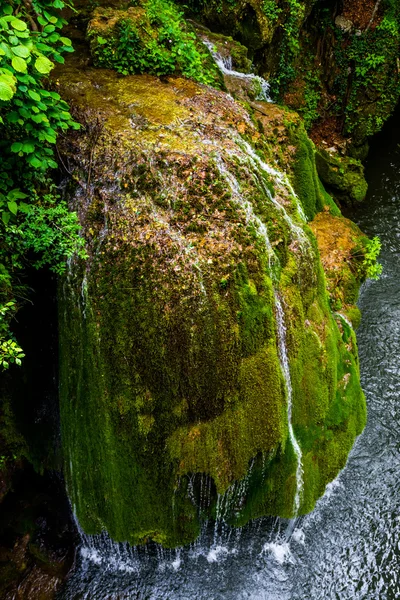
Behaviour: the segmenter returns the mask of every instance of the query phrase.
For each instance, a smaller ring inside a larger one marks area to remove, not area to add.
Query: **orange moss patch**
[[[327,211],[318,214],[310,224],[312,230],[317,240],[321,260],[327,281],[327,289],[331,299],[332,307],[336,310],[343,309],[347,312],[354,312],[355,304],[357,300],[358,290],[360,284],[355,263],[355,251],[366,237],[355,223],[341,216],[334,216]]]
[[[281,163],[280,166],[284,169],[289,160],[290,165],[293,161],[293,157],[296,152],[296,148],[290,142],[288,125],[292,125],[297,128],[301,120],[300,116],[296,113],[286,108],[281,107],[275,104],[263,102],[252,102],[250,105],[254,112],[254,114],[261,126],[263,135],[266,141],[275,152],[274,159]]]
[[[359,242],[359,238],[363,235],[360,229],[351,221],[343,217],[336,217],[332,215],[327,210],[318,214],[312,222],[310,226],[317,240],[323,266],[326,271],[338,271],[342,269],[344,264],[350,264],[352,251]]]

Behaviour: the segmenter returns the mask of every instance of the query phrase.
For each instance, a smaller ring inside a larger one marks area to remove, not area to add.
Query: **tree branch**
[[[371,26],[373,22],[380,5],[381,1],[382,0],[377,0],[375,6],[370,20],[365,30],[365,32],[367,32]]]

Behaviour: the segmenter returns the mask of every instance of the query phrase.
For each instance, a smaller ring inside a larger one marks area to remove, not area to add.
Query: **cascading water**
[[[289,362],[287,353],[286,334],[286,328],[284,318],[284,313],[281,300],[277,291],[275,290],[275,302],[277,329],[278,333],[279,352],[282,370],[284,376],[287,396],[287,408],[289,436],[296,456],[297,465],[296,470],[296,490],[294,499],[293,514],[295,519],[299,512],[303,490],[303,477],[302,454],[301,448],[296,438],[293,427],[292,420],[292,399],[293,393],[291,379]]]
[[[232,57],[228,56],[225,57],[216,51],[215,45],[206,38],[203,38],[203,42],[210,52],[215,62],[223,74],[229,76],[237,78],[252,83],[257,94],[256,99],[261,101],[272,102],[270,95],[270,85],[266,80],[259,76],[252,73],[243,73],[232,69],[233,64]]]
[[[179,495],[174,492],[179,490],[186,494],[197,511],[202,528],[197,540],[188,547],[169,550],[153,542],[140,547],[112,541],[105,531],[99,535],[91,536],[81,531],[82,546],[78,560],[83,577],[72,592],[66,591],[65,600],[84,598],[100,600],[131,598],[184,598],[193,596],[197,590],[192,588],[190,593],[180,592],[175,596],[171,590],[179,586],[169,579],[169,573],[184,579],[183,587],[195,572],[203,573],[215,563],[235,558],[244,568],[235,566],[235,577],[246,579],[246,570],[252,562],[264,569],[266,564],[274,570],[276,565],[291,564],[293,547],[303,545],[304,536],[298,526],[302,519],[293,519],[267,518],[255,520],[243,527],[231,527],[227,523],[240,521],[240,514],[255,487],[252,480],[268,484],[269,466],[275,455],[273,450],[259,455],[249,463],[246,475],[236,481],[222,494],[216,495],[214,479],[205,473],[197,473],[174,480],[175,489],[167,498],[168,507],[172,507],[171,519],[175,522],[182,514],[175,502]],[[298,517],[303,497],[303,477],[302,450],[296,438],[292,422],[293,387],[290,370],[284,307],[286,294],[280,294],[279,281],[281,268],[277,246],[278,236],[272,228],[275,224],[284,232],[285,242],[297,267],[295,283],[301,288],[301,269],[308,269],[311,279],[313,272],[313,248],[303,228],[306,218],[301,204],[285,174],[264,162],[247,142],[231,130],[227,136],[227,151],[219,145],[220,138],[200,137],[195,143],[207,145],[207,152],[212,147],[216,156],[215,163],[228,189],[228,194],[241,214],[238,223],[257,240],[257,251],[263,244],[262,257],[268,265],[261,274],[267,274],[272,282],[267,288],[270,313],[275,313],[276,346],[280,364],[276,361],[276,378],[280,384],[279,367],[281,371],[285,392],[281,394],[279,388],[276,397],[286,399],[286,406],[282,403],[282,428],[287,437],[287,446],[292,446],[294,455],[289,452],[291,483],[295,477],[296,487],[288,501],[293,517]],[[155,208],[150,216],[157,225],[155,237],[161,238],[170,237],[174,243],[174,251],[169,259],[169,265],[178,269],[183,264],[193,280],[192,288],[205,309],[209,281],[206,289],[202,270],[209,277],[197,251],[184,231],[170,226],[165,211]],[[205,583],[201,587],[202,598],[228,598],[226,584],[210,588]],[[232,70],[232,63],[228,61],[223,67],[225,74],[261,83],[255,75],[238,73]],[[263,207],[257,215],[257,203],[250,194],[254,192],[258,194],[268,212],[269,231],[262,217]],[[78,300],[85,316],[87,291],[86,278]],[[264,100],[269,101],[268,84],[264,81]],[[214,522],[208,522],[207,517],[215,509]],[[99,248],[104,236],[100,234]],[[105,222],[104,235],[108,230]],[[240,582],[236,589],[241,590]]]
[[[289,181],[287,175],[272,167],[263,161],[256,153],[249,143],[242,139],[238,140],[238,144],[242,146],[248,157],[258,171],[264,172],[272,177],[277,188],[283,191],[285,195],[287,194],[295,203],[296,209],[302,221],[306,222],[306,217],[300,201]],[[275,199],[268,188],[265,188],[270,199],[279,210],[284,213],[285,219],[292,230],[295,229],[297,235],[303,239],[306,237],[302,229],[294,223],[283,206]]]
[[[82,542],[80,554],[82,560],[88,564],[93,564],[110,572],[121,572],[132,575],[145,572],[153,567],[156,561],[158,568],[176,570],[185,556],[197,559],[204,557],[208,563],[214,563],[224,557],[235,555],[240,551],[239,541],[246,528],[227,526],[228,519],[239,516],[248,493],[254,462],[253,458],[245,476],[240,480],[233,483],[224,493],[217,496],[215,523],[204,521],[201,534],[183,555],[181,549],[173,550],[166,550],[161,546],[154,543],[141,547],[132,547],[126,543],[115,543],[104,530],[102,534],[93,536],[85,534],[77,524]],[[300,507],[303,483],[301,450],[294,433],[292,422],[292,388],[286,342],[286,332],[282,302],[279,295],[277,272],[279,268],[279,260],[270,242],[266,225],[256,213],[251,201],[242,194],[240,184],[221,156],[217,155],[215,164],[230,188],[233,198],[245,214],[247,223],[252,225],[264,243],[268,259],[268,274],[273,283],[278,351],[287,399],[287,413],[289,437],[296,456],[296,488],[293,503],[293,517],[297,516]],[[211,503],[212,481],[210,477],[204,474],[198,474],[188,478],[187,494],[200,515],[205,514]],[[261,555],[272,552],[280,560],[288,556],[287,540],[289,527],[291,535],[294,528],[294,519],[287,526],[283,526],[284,520],[277,519],[275,523],[269,540],[260,546],[258,551]],[[277,210],[282,213],[293,238],[305,252],[309,250],[304,235],[300,235],[301,229],[283,207],[270,193],[266,195]],[[243,160],[243,164],[247,164],[246,168],[258,172],[267,171],[267,165],[259,163],[250,153],[249,148],[245,145]],[[180,249],[183,259],[189,261],[196,270],[196,257],[192,249],[185,244],[184,239],[173,237]],[[282,174],[271,168],[268,174],[287,190],[287,183]],[[268,465],[269,459],[263,455],[263,475]],[[200,270],[200,294],[205,294]],[[297,210],[298,218],[302,218],[301,211]],[[162,223],[162,216],[158,215],[157,220]],[[195,493],[195,488],[200,490],[198,497]],[[260,521],[256,527],[261,527]]]
[[[266,226],[260,218],[255,214],[254,209],[250,201],[245,199],[241,193],[239,183],[226,167],[222,159],[217,157],[217,167],[226,180],[234,197],[245,211],[247,222],[252,223],[264,241],[269,259],[269,276],[273,284],[278,345],[281,368],[284,379],[287,399],[287,420],[290,440],[296,456],[296,488],[293,506],[293,518],[297,517],[300,508],[303,489],[303,477],[302,452],[294,432],[292,421],[292,406],[293,394],[287,349],[286,332],[282,302],[279,294],[276,275],[276,271],[279,261],[273,250]],[[285,219],[289,225],[293,236],[303,248],[310,250],[310,243],[301,229],[293,221],[282,206],[272,196],[268,189],[268,196],[275,206],[284,213]],[[246,151],[251,157],[255,166],[259,165],[266,172],[269,167],[259,159],[256,161],[250,153],[250,147],[246,143]],[[282,181],[282,177],[274,169],[269,170]],[[293,529],[294,524],[288,528],[289,535]]]

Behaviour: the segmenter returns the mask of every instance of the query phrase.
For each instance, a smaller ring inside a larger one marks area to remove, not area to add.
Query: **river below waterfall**
[[[229,529],[221,524],[207,526],[196,544],[181,551],[166,551],[153,546],[143,550],[132,549],[100,538],[86,541],[78,554],[75,568],[59,596],[59,600],[126,600],[195,600],[293,600],[368,599],[390,600],[400,598],[400,294],[400,149],[396,144],[380,143],[380,149],[371,156],[368,176],[370,187],[367,200],[353,217],[369,236],[381,236],[383,273],[379,281],[369,281],[362,287],[359,305],[364,316],[358,334],[362,380],[368,403],[368,425],[356,444],[346,467],[335,482],[331,483],[313,513],[300,519],[293,525],[278,519],[260,519],[241,529]],[[400,139],[400,125],[392,124],[392,138]],[[286,540],[287,531],[292,532],[290,542]]]

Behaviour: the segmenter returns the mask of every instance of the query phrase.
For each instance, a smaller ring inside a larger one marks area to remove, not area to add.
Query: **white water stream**
[[[294,432],[292,421],[292,409],[293,395],[286,339],[286,329],[283,308],[277,285],[277,281],[274,267],[280,263],[273,250],[265,223],[255,213],[252,203],[244,197],[240,190],[240,186],[233,174],[229,171],[221,157],[217,157],[217,168],[228,184],[233,197],[245,212],[247,222],[253,224],[258,234],[264,241],[269,261],[269,273],[274,289],[274,295],[276,326],[280,364],[285,383],[287,402],[287,418],[289,435],[296,457],[296,488],[293,506],[293,518],[296,518],[299,512],[303,490],[303,477],[302,452]],[[293,237],[299,242],[300,247],[309,249],[310,242],[300,227],[295,224],[286,211],[272,196],[268,189],[268,196],[275,206],[284,212],[285,219],[289,226]],[[259,166],[267,171],[267,165],[260,160],[253,159],[253,166]],[[246,145],[247,153],[251,156],[250,147]],[[288,528],[290,534],[292,528]]]
[[[287,353],[286,334],[286,330],[283,307],[278,293],[276,289],[274,294],[275,298],[276,320],[277,324],[279,352],[281,366],[285,381],[287,400],[287,416],[289,435],[296,457],[297,466],[296,469],[296,490],[294,500],[293,515],[294,519],[298,516],[303,492],[303,476],[302,451],[294,433],[292,421],[292,408],[293,394],[290,371],[289,361]]]
[[[270,87],[268,82],[261,77],[252,73],[243,73],[232,69],[232,57],[228,56],[225,57],[216,51],[215,45],[206,38],[204,38],[203,42],[210,52],[215,62],[223,74],[229,76],[237,78],[252,83],[254,87],[254,90],[258,92],[256,99],[261,101],[272,102],[270,95]]]

